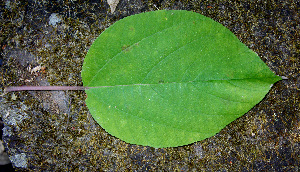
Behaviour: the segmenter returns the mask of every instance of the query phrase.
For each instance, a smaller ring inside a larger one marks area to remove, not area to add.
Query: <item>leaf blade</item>
[[[117,137],[130,143],[160,147],[169,147],[185,145],[214,135],[231,122],[245,113],[261,100],[270,89],[270,85],[281,79],[269,70],[256,54],[243,44],[227,29],[220,24],[208,18],[196,13],[184,11],[156,11],[154,12],[144,13],[128,17],[117,22],[98,37],[90,49],[85,60],[82,73],[84,86],[95,87],[85,91],[88,96],[86,102],[95,120],[107,131]]]

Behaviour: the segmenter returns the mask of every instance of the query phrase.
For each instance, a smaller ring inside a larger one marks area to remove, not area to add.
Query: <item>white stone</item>
[[[107,2],[109,5],[111,9],[111,13],[114,13],[115,10],[117,5],[118,5],[119,1],[120,0],[107,0]]]
[[[61,20],[57,13],[52,13],[49,18],[49,24],[54,26],[55,25],[61,21]]]

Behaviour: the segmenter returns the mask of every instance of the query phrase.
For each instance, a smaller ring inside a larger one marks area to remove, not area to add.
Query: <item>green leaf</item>
[[[282,79],[275,75],[256,54],[240,42],[238,38],[225,27],[209,18],[193,12],[185,11],[166,11],[162,10],[139,14],[127,17],[117,22],[104,31],[95,41],[91,47],[85,59],[82,72],[84,86],[93,87],[85,91],[88,96],[86,103],[93,117],[108,133],[129,143],[155,147],[174,147],[188,144],[205,139],[214,135],[227,125],[244,114],[261,101],[268,92],[273,83]]]

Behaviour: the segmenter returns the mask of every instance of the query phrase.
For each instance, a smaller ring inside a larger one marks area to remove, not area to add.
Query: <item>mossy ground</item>
[[[50,84],[55,85],[82,85],[80,73],[84,58],[91,44],[102,31],[116,21],[126,16],[142,12],[163,9],[182,9],[195,11],[219,22],[228,28],[244,43],[258,54],[262,59],[277,75],[285,76],[289,79],[281,81],[276,84],[262,101],[246,114],[229,125],[218,134],[205,140],[186,146],[174,148],[158,149],[128,144],[106,133],[93,119],[84,103],[85,95],[84,91],[70,91],[57,93],[49,92],[19,92],[2,95],[1,102],[1,115],[7,126],[4,139],[7,152],[12,157],[22,153],[26,153],[25,166],[21,164],[14,164],[17,170],[90,171],[108,170],[115,171],[135,170],[148,171],[155,171],[159,170],[172,171],[176,170],[181,171],[267,171],[271,170],[280,171],[299,170],[300,157],[299,146],[300,139],[299,106],[299,86],[300,50],[299,20],[300,2],[286,1],[278,3],[274,1],[242,2],[228,1],[137,1],[121,1],[114,14],[110,14],[108,5],[105,1],[91,0],[89,1],[7,1],[1,2],[1,57],[3,61],[1,73],[1,86]],[[61,21],[54,26],[49,25],[49,16],[56,12]],[[24,117],[14,125],[7,121],[9,114],[14,119],[20,116]],[[41,70],[35,72],[31,70],[37,66],[42,66]]]

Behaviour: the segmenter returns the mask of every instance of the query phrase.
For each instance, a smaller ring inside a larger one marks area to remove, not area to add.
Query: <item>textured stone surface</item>
[[[232,31],[240,40],[257,53],[268,66],[278,75],[289,78],[276,83],[267,96],[257,105],[246,114],[229,125],[215,136],[193,144],[181,147],[161,149],[131,145],[109,135],[94,121],[84,103],[85,95],[83,91],[37,92],[18,92],[5,94],[1,91],[0,104],[0,113],[5,124],[3,140],[5,148],[16,170],[55,171],[95,171],[99,170],[122,171],[127,169],[145,171],[149,170],[216,171],[295,171],[299,170],[299,148],[300,136],[299,109],[300,85],[299,64],[300,38],[299,17],[300,6],[299,2],[293,1],[276,2],[272,1],[243,2],[225,1],[163,1],[120,1],[117,10],[112,14],[106,1],[93,0],[87,1],[10,1],[2,2],[0,15],[1,35],[0,39],[1,45],[1,87],[12,85],[82,85],[80,74],[82,63],[90,45],[103,30],[121,18],[142,12],[163,9],[183,9],[195,11],[221,23]],[[39,70],[32,72],[34,68]]]

